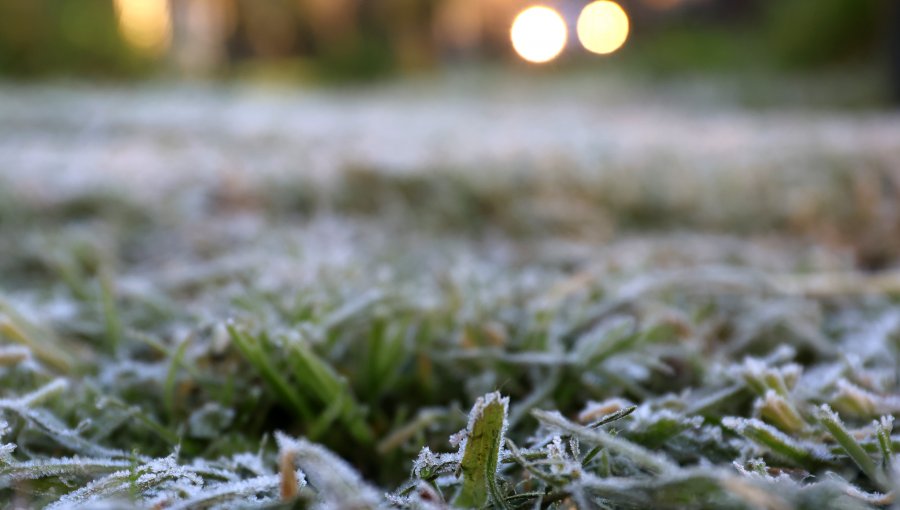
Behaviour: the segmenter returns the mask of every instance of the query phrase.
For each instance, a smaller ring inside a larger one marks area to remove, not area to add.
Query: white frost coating
[[[632,429],[641,429],[661,421],[669,421],[683,424],[689,427],[699,427],[703,422],[703,418],[699,416],[695,416],[687,417],[682,413],[666,408],[655,409],[648,405],[641,405],[629,416],[631,419]]]
[[[17,345],[11,345],[9,346],[0,346],[0,366],[5,365],[13,365],[31,359],[31,351],[25,347]]]
[[[868,326],[853,334],[847,336],[842,343],[852,350],[849,350],[865,360],[877,358],[883,355],[885,346],[889,344],[891,336],[897,333],[900,328],[900,313],[893,308],[877,319],[862,322]]]
[[[78,453],[99,457],[127,458],[132,456],[126,452],[100,446],[80,436],[77,431],[69,429],[52,414],[42,409],[32,409],[23,405],[17,400],[5,400],[0,400],[0,409],[4,409],[17,414],[61,445]]]
[[[101,457],[127,457],[128,453],[117,450],[102,447],[81,437],[77,430],[69,429],[54,415],[42,409],[32,407],[69,388],[69,384],[65,379],[59,378],[48,383],[34,391],[16,399],[0,399],[0,409],[16,414],[55,440],[60,444],[76,452]]]
[[[436,454],[431,451],[429,447],[423,447],[413,465],[413,475],[417,478],[422,478],[424,471],[428,470],[435,474],[446,473],[454,470],[461,460],[460,453],[450,453]]]
[[[733,462],[733,466],[742,476],[757,480],[769,482],[790,482],[792,477],[782,470],[777,470],[777,475],[773,476],[769,471],[764,460],[759,458],[753,458],[746,462],[751,467],[748,470],[744,465],[737,461]]]
[[[758,378],[761,378],[765,372],[769,368],[768,364],[763,361],[756,358],[749,357],[743,361],[743,372],[748,375]]]
[[[447,510],[448,508],[441,495],[430,485],[423,481],[419,481],[414,487],[408,496],[404,496],[394,493],[386,493],[384,497],[388,503],[394,507],[405,508],[409,508],[417,510]]]
[[[234,418],[235,410],[224,407],[216,403],[210,402],[200,408],[192,412],[188,419],[188,434],[193,437],[209,439],[217,437],[223,429],[230,425]]]
[[[433,475],[445,474],[453,472],[462,460],[462,456],[458,452],[450,453],[434,453],[427,446],[423,446],[418,456],[413,464],[413,477],[421,479],[425,477],[427,470]]]
[[[81,488],[65,495],[52,504],[48,505],[47,510],[62,510],[82,507],[87,504],[100,502],[107,493],[110,497],[128,487],[129,483],[130,471],[126,470],[122,470],[113,473],[103,478],[89,482],[88,484]]]
[[[98,503],[130,494],[134,491],[141,494],[169,482],[180,482],[182,487],[201,487],[202,479],[194,473],[182,466],[178,465],[174,454],[167,457],[152,460],[134,470],[128,469],[117,471],[107,476],[91,482],[83,487],[65,495],[55,502],[47,507],[48,510],[59,510],[89,506],[93,507]]]
[[[168,508],[231,508],[237,500],[241,507],[263,506],[278,502],[281,477],[270,470],[264,475],[241,480],[219,468],[209,465],[204,461],[196,461],[188,466],[179,465],[174,454],[164,458],[153,459],[134,469],[128,469],[132,462],[128,460],[70,458],[51,461],[33,461],[17,463],[11,468],[30,468],[28,472],[19,477],[18,470],[9,475],[11,479],[26,478],[118,469],[112,473],[62,497],[48,508],[54,509],[109,506],[114,509],[122,498],[138,498],[130,504],[152,506],[163,504]],[[258,457],[248,454],[234,463],[253,465]],[[302,472],[297,472],[298,487],[303,487],[306,481]],[[219,480],[225,475],[226,481],[204,482],[203,475]]]
[[[0,463],[7,464],[14,462],[12,455],[16,448],[16,445],[11,443],[7,443],[5,444],[0,444]]]
[[[413,465],[413,475],[417,478],[421,478],[423,470],[435,468],[438,464],[437,457],[427,445],[421,449],[419,454]]]
[[[5,473],[4,477],[14,480],[36,479],[50,477],[56,477],[60,475],[90,473],[100,471],[114,471],[129,467],[132,463],[127,460],[103,459],[83,458],[75,456],[67,458],[55,458],[12,462],[4,469]]]
[[[260,456],[256,454],[246,453],[238,453],[231,458],[234,465],[245,469],[257,475],[271,474],[271,470],[266,468]]]
[[[206,478],[212,478],[228,482],[240,480],[242,478],[236,473],[238,470],[231,466],[227,468],[212,465],[203,459],[195,459],[187,468],[199,476]],[[269,470],[263,474],[272,474],[272,470]]]
[[[550,442],[546,447],[548,458],[556,460],[564,460],[566,455],[565,448],[563,444],[560,436],[555,435]]]
[[[692,437],[697,438],[699,441],[712,444],[723,444],[725,441],[722,434],[722,430],[720,427],[713,425],[701,425],[695,429],[691,429],[684,432]]]
[[[394,506],[402,508],[408,508],[412,506],[413,502],[413,498],[410,496],[402,496],[397,494],[389,493],[385,493],[384,496],[388,503]]]
[[[467,433],[467,429],[463,429],[449,436],[449,442],[451,446],[455,447],[459,447],[465,440]]]
[[[818,398],[839,380],[846,371],[846,363],[841,362],[826,363],[805,369],[796,385],[795,396],[802,399],[809,399]]]
[[[878,414],[891,414],[900,411],[900,398],[893,395],[882,396],[857,386],[843,377],[836,382],[837,392],[831,399],[833,406],[843,413],[868,416]]]
[[[821,459],[827,459],[831,458],[830,453],[821,445],[805,443],[797,440],[774,427],[756,418],[728,417],[722,418],[721,422],[723,426],[732,430],[744,436],[750,430],[754,430],[763,432],[773,437],[779,442],[794,450],[807,452],[814,457]]]
[[[633,317],[626,315],[615,315],[605,320],[579,337],[576,341],[571,354],[573,362],[582,364],[588,362],[604,351],[612,347],[621,341],[636,329],[636,321]]]
[[[139,362],[131,360],[121,360],[114,364],[101,365],[102,369],[99,375],[99,379],[101,383],[107,386],[113,387],[121,383],[122,380],[129,380],[137,382],[159,383],[163,383],[168,373],[168,367],[164,364]]]
[[[758,358],[748,357],[741,363],[734,365],[731,370],[736,370],[744,375],[769,386],[773,381],[777,381],[780,390],[793,390],[796,386],[798,381],[803,374],[804,369],[801,365],[794,363],[788,363],[780,365],[783,361],[776,353],[764,358]]]
[[[66,390],[69,386],[67,380],[59,378],[50,382],[38,389],[15,400],[10,400],[4,399],[0,402],[15,402],[15,405],[29,407],[36,405],[56,394]]]
[[[190,498],[165,507],[170,510],[179,510],[210,506],[241,498],[238,506],[242,507],[268,505],[276,501],[277,497],[275,493],[280,484],[280,475],[268,475],[232,482],[215,484],[196,491]],[[302,472],[297,471],[298,488],[302,488],[306,483]]]
[[[634,353],[624,352],[604,359],[602,365],[603,369],[618,374],[627,379],[631,379],[635,381],[646,381],[651,377],[652,373],[651,368],[645,364],[649,361],[646,358]]]
[[[532,410],[532,414],[544,425],[575,435],[588,442],[601,445],[613,452],[628,458],[634,463],[659,473],[671,473],[678,470],[678,466],[665,456],[648,450],[641,446],[621,438],[612,435],[600,429],[592,429],[570,422],[557,411]]]
[[[627,493],[639,490],[653,490],[687,480],[694,479],[704,479],[717,482],[722,479],[722,473],[717,471],[703,468],[684,468],[660,477],[601,477],[586,471],[577,483],[583,487],[615,493]]]
[[[781,374],[789,390],[794,390],[799,380],[803,373],[803,366],[796,363],[790,363],[780,367]]]
[[[843,424],[838,414],[827,404],[822,404],[819,408],[820,418],[831,419],[839,424]]]
[[[577,479],[581,477],[582,472],[581,463],[570,455],[565,446],[561,437],[557,435],[553,437],[549,444],[545,448],[547,455],[547,461],[550,465],[550,470],[553,474],[576,478]]]
[[[739,417],[727,416],[720,419],[723,426],[732,430],[740,434],[744,433],[748,426],[769,427],[765,423],[759,420],[751,418],[745,418]]]
[[[378,508],[381,500],[380,493],[364,482],[358,473],[342,459],[327,449],[303,438],[295,439],[281,432],[275,432],[275,438],[281,453],[290,452],[310,483],[318,493],[318,507],[324,509],[352,508],[357,509]]]

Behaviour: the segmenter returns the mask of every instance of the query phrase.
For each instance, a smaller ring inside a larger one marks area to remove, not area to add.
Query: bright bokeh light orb
[[[601,0],[588,4],[582,11],[577,21],[577,34],[580,42],[588,51],[599,54],[610,54],[619,49],[627,40],[630,26],[628,17],[623,8],[613,1]]]
[[[156,55],[163,53],[170,45],[172,28],[168,0],[114,0],[115,8],[118,20],[119,29],[123,37],[129,44],[142,51]]]
[[[558,12],[548,7],[542,6],[534,6],[526,9],[517,15],[512,25],[511,32],[512,45],[517,54],[526,61],[534,63],[543,63],[551,61],[559,55],[565,47],[568,35],[565,22]]]

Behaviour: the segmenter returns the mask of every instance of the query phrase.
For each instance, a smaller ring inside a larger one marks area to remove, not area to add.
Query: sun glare
[[[565,47],[568,34],[565,22],[558,12],[548,7],[542,6],[533,6],[519,13],[512,24],[511,37],[513,48],[520,57],[529,62],[536,63],[544,63],[555,59]]]
[[[171,23],[168,0],[115,0],[115,5],[120,31],[127,42],[139,50],[158,55],[166,50],[171,40]]]
[[[626,42],[629,32],[629,19],[623,8],[613,1],[602,0],[589,3],[582,11],[577,21],[577,34],[580,42],[588,51],[599,54],[610,54],[619,49]]]

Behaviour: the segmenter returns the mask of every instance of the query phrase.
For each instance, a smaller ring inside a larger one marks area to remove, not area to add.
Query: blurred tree
[[[483,35],[484,16],[481,6],[482,0],[448,0],[439,3],[434,16],[433,27],[433,37],[436,45],[440,52],[452,57],[461,56],[470,57],[478,51],[483,42],[484,34]]]
[[[124,42],[118,32],[115,13],[112,1],[95,0],[88,2],[80,0],[0,0],[0,74],[27,76],[61,73],[85,73],[95,75],[117,75],[132,74],[145,68],[145,62],[132,52]]]
[[[235,31],[237,20],[237,8],[235,0],[170,0],[173,34],[172,54],[174,62],[184,74],[209,74],[222,68],[227,61],[227,41]]]
[[[431,28],[435,7],[439,0],[386,0],[381,4],[382,9],[378,14],[378,25],[383,26],[388,25],[393,28],[387,33],[391,50],[397,67],[403,70],[411,70],[424,68],[431,64],[435,53]]]
[[[889,59],[891,87],[891,96],[895,104],[900,104],[900,2],[895,2],[892,7],[890,15],[890,22]]]
[[[872,57],[881,39],[883,14],[886,2],[879,0],[777,0],[768,2],[768,35],[774,55],[782,64],[792,67],[812,67],[844,62],[855,59]]]
[[[315,41],[315,56],[318,60],[317,68],[321,77],[331,80],[341,80],[370,79],[386,75],[395,69],[396,63],[390,36],[393,26],[392,20],[387,23],[378,16],[385,7],[381,2],[373,2],[352,0],[353,7],[348,9],[348,15],[352,13],[352,21],[348,21],[354,28],[340,40],[329,44],[318,37]]]
[[[263,2],[256,0],[242,0],[238,1],[240,25],[254,54],[261,58],[278,58],[296,54],[298,50],[299,36],[298,26],[299,22],[296,4],[293,0],[268,0]]]

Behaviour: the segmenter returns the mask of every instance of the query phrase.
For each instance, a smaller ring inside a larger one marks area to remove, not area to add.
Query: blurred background
[[[495,228],[512,235],[606,241],[623,232],[689,230],[737,235],[781,233],[851,250],[858,266],[881,269],[900,261],[900,2],[893,0],[297,0],[0,0],[0,195],[21,196],[28,203],[49,204],[102,194],[142,204],[161,216],[246,211],[282,217],[313,217],[322,211],[472,230]]]
[[[536,2],[519,0],[0,0],[0,75],[18,78],[69,76],[115,79],[156,77],[257,78],[308,82],[350,82],[429,72],[460,66],[535,66],[556,71],[574,68],[615,69],[658,76],[686,73],[807,74],[828,72],[837,77],[850,75],[866,81],[873,101],[900,100],[900,11],[892,0],[618,0],[588,7],[585,0],[550,0],[523,16]]]

